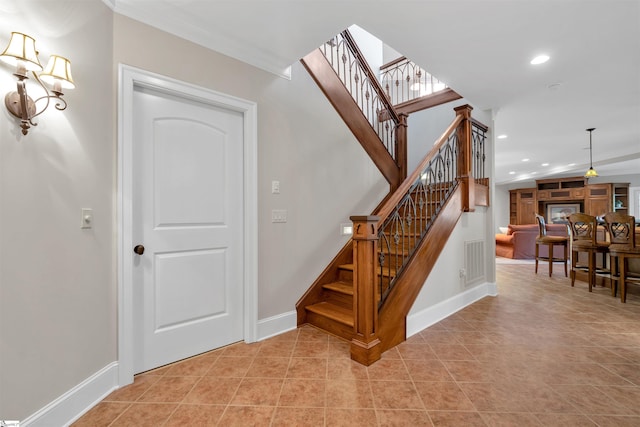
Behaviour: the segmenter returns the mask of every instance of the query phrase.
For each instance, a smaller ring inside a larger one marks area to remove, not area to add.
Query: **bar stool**
[[[621,271],[624,266],[619,263],[618,251],[630,249],[636,247],[635,234],[635,220],[634,216],[623,214],[619,212],[610,212],[604,215],[604,219],[610,238],[610,260],[612,284],[612,296],[616,296],[617,290],[617,286],[620,276]],[[615,279],[616,286],[612,283]]]
[[[588,263],[587,267],[589,291],[590,293],[595,283],[596,269],[596,254],[601,253],[606,254],[609,250],[609,242],[600,242],[596,240],[597,234],[597,222],[595,217],[582,213],[575,213],[568,216],[572,241],[571,286],[574,286],[576,271],[584,269],[584,266],[578,266],[578,256],[580,252],[585,252],[588,256]]]
[[[625,248],[621,247],[612,249],[610,253],[618,258],[619,270],[619,276],[618,280],[620,284],[620,294],[621,302],[624,303],[626,302],[626,294],[628,266],[628,260],[631,258],[640,259],[640,247],[631,247]],[[637,281],[634,282],[637,284]]]
[[[568,244],[569,237],[559,236],[547,236],[546,223],[544,217],[538,214],[535,214],[539,230],[539,234],[535,242],[535,272],[537,275],[538,269],[538,260],[548,261],[549,265],[549,277],[552,277],[553,267],[553,262],[564,262],[564,267],[565,277],[567,277]],[[554,258],[554,247],[557,245],[563,247],[563,258]],[[543,257],[539,256],[539,245],[546,245],[548,248],[548,257]]]

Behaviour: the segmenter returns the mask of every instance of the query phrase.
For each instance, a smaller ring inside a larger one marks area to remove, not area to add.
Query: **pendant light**
[[[589,132],[589,137],[590,143],[589,147],[590,153],[590,167],[584,176],[588,179],[588,178],[597,177],[598,175],[594,168],[593,169],[592,156],[592,131],[596,130],[594,128],[589,128],[585,130]]]

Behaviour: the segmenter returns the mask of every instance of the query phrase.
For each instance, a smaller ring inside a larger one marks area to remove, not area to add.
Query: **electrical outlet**
[[[272,210],[272,223],[286,223],[287,221],[287,211],[285,210]]]
[[[462,268],[459,271],[459,277],[462,278],[466,277],[466,269]]]

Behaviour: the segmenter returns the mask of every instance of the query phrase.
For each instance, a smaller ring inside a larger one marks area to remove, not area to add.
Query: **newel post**
[[[392,190],[395,190],[404,180],[407,176],[407,165],[408,161],[407,146],[407,121],[408,115],[404,113],[400,113],[398,116],[400,120],[396,128],[396,154],[395,158],[400,172],[400,177],[399,181]]]
[[[378,322],[378,300],[377,296],[378,282],[377,267],[377,251],[378,233],[377,224],[380,218],[376,216],[352,216],[353,226],[354,290],[353,301],[355,319],[354,320],[354,336],[351,343],[351,358],[364,365],[368,366],[381,358],[381,342],[377,336]]]
[[[457,115],[462,115],[463,119],[458,131],[459,152],[458,155],[458,169],[457,173],[459,181],[462,186],[462,201],[463,211],[467,212],[471,212],[475,211],[475,202],[474,198],[475,192],[475,182],[472,173],[472,134],[471,111],[474,109],[468,104],[454,108]]]

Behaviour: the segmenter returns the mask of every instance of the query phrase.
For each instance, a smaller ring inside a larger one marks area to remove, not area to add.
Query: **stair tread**
[[[308,310],[336,321],[349,326],[353,326],[354,323],[353,318],[353,312],[345,308],[337,306],[333,304],[326,302],[322,302],[311,305],[304,307]]]
[[[323,288],[344,294],[353,296],[353,284],[345,281],[337,281],[339,282],[334,282],[323,285]]]
[[[385,273],[385,275],[390,275],[391,277],[395,277],[396,273],[396,269],[395,268],[391,268],[387,266],[383,266],[383,273]],[[348,270],[353,271],[355,265],[351,264],[343,264],[338,267],[344,270]]]

